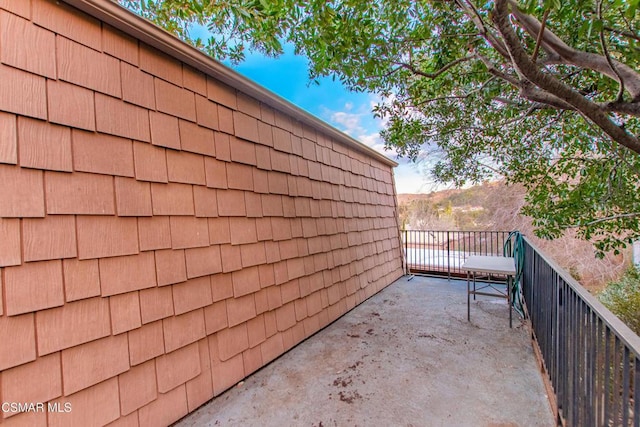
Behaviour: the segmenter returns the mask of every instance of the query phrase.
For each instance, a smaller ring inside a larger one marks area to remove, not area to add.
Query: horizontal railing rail
[[[640,387],[635,387],[640,381],[640,338],[605,307],[563,269],[537,249],[529,240],[524,239],[525,252],[522,283],[524,296],[533,331],[550,381],[555,393],[560,421],[569,426],[640,426]]]
[[[461,268],[467,258],[472,255],[502,255],[504,244],[509,235],[509,231],[460,231],[446,230],[442,231],[430,230],[402,230],[402,234],[406,263],[408,271],[415,274],[447,275],[449,277],[462,277],[466,275]]]

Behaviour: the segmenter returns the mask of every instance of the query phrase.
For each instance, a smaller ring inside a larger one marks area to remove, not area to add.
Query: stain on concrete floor
[[[509,329],[506,301],[482,296],[471,305],[471,323],[466,320],[466,282],[419,277],[409,280],[403,277],[332,324],[248,378],[243,383],[209,402],[176,424],[181,427],[194,426],[467,426],[553,426],[554,422],[529,340],[528,326],[515,316],[513,329]]]

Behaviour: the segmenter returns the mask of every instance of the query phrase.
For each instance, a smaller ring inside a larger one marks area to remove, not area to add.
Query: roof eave
[[[62,0],[70,5],[165,53],[186,64],[212,77],[221,81],[285,114],[292,116],[307,125],[333,138],[341,143],[381,162],[394,168],[399,164],[335,128],[269,90],[254,82],[190,45],[182,41],[170,33],[112,1],[98,0]]]

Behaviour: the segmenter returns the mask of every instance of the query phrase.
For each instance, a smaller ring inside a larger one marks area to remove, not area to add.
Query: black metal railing
[[[509,231],[453,231],[417,230],[402,230],[402,234],[406,263],[408,271],[415,274],[447,275],[449,277],[467,277],[460,267],[470,255],[502,255],[505,241],[509,235]]]
[[[570,426],[640,426],[640,387],[635,387],[640,381],[640,338],[590,294],[566,272],[538,250],[531,242],[525,239],[524,271],[522,280],[524,296],[533,331],[551,383],[555,393],[559,416],[564,424]]]
[[[532,331],[552,389],[560,423],[569,426],[640,426],[640,386],[636,387],[640,382],[640,338],[558,265],[533,245],[528,239],[524,238],[524,258],[522,286],[527,313],[531,321]],[[510,232],[498,231],[426,231],[402,230],[403,246],[409,272],[464,277],[461,266],[469,255],[502,255],[504,243]]]

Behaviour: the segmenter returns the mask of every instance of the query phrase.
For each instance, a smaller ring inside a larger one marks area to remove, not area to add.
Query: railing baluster
[[[450,249],[450,232],[448,231],[446,232],[447,252],[447,274],[449,281],[451,278],[450,259],[451,258]]]
[[[612,368],[613,379],[612,396],[613,408],[612,412],[614,416],[614,425],[619,425],[621,417],[621,392],[620,394],[621,388],[621,376],[620,367],[621,362],[620,345],[619,341],[616,336],[614,339],[614,346],[613,369]]]
[[[623,350],[622,373],[623,377],[622,382],[622,424],[625,426],[629,425],[629,417],[630,383],[630,356],[629,349],[625,346]]]
[[[605,338],[604,333],[604,322],[599,318],[597,318],[596,353],[596,391],[595,414],[595,425],[604,425],[604,396],[605,392],[604,379],[604,342]]]
[[[572,425],[584,425],[581,421],[581,411],[583,403],[582,388],[582,374],[583,370],[581,349],[583,349],[582,343],[581,320],[581,312],[580,301],[575,294],[572,293],[572,298],[574,307],[573,316],[572,316],[574,324],[572,333],[573,343],[573,396],[574,400],[577,404],[572,405],[574,417]]]
[[[410,272],[409,260],[408,243],[408,239],[407,237],[408,231],[404,230],[401,230],[401,234],[403,241],[404,245],[404,249],[405,263],[406,272]]]
[[[577,382],[578,376],[578,368],[579,362],[577,359],[577,345],[576,341],[578,340],[576,322],[577,318],[576,311],[576,301],[574,293],[570,290],[569,292],[570,306],[569,316],[570,328],[567,338],[570,343],[570,353],[571,363],[568,363],[570,380],[569,389],[570,387],[569,401],[578,403],[578,386]],[[575,404],[570,406],[570,411],[571,417],[568,421],[568,425],[577,425],[577,410],[579,405]]]
[[[633,427],[640,427],[640,387],[637,385],[640,385],[640,361],[638,357],[634,357],[634,369],[633,392],[633,400],[634,404],[633,417]]]
[[[595,351],[595,344],[594,340],[595,336],[595,328],[593,312],[589,308],[585,307],[586,333],[586,340],[585,342],[587,355],[585,367],[586,383],[586,399],[585,397],[586,410],[585,417],[586,425],[595,425],[593,405],[594,399],[594,383],[595,371],[594,367]]]
[[[494,247],[493,236],[492,238],[493,234],[492,232],[488,232],[489,236],[488,239],[490,243],[490,254],[495,254]]]
[[[609,328],[606,328],[605,333],[605,348],[604,371],[604,418],[604,423],[608,424],[612,418],[611,413],[611,398],[612,394],[611,379],[611,362],[610,364],[612,348],[611,347],[611,338],[612,334]]]
[[[550,282],[557,295],[558,315],[556,337],[557,335],[557,344],[558,372],[566,373],[566,368],[567,344],[565,327],[566,323],[566,307],[567,303],[566,299],[564,286],[558,281]],[[565,399],[564,397],[566,388],[566,375],[557,375],[556,382],[556,391],[559,408],[564,409],[562,406]],[[535,254],[535,258],[537,267],[532,274],[532,278],[536,278],[536,274],[544,270],[540,260],[538,254]],[[535,293],[536,289],[532,289],[532,293]]]

